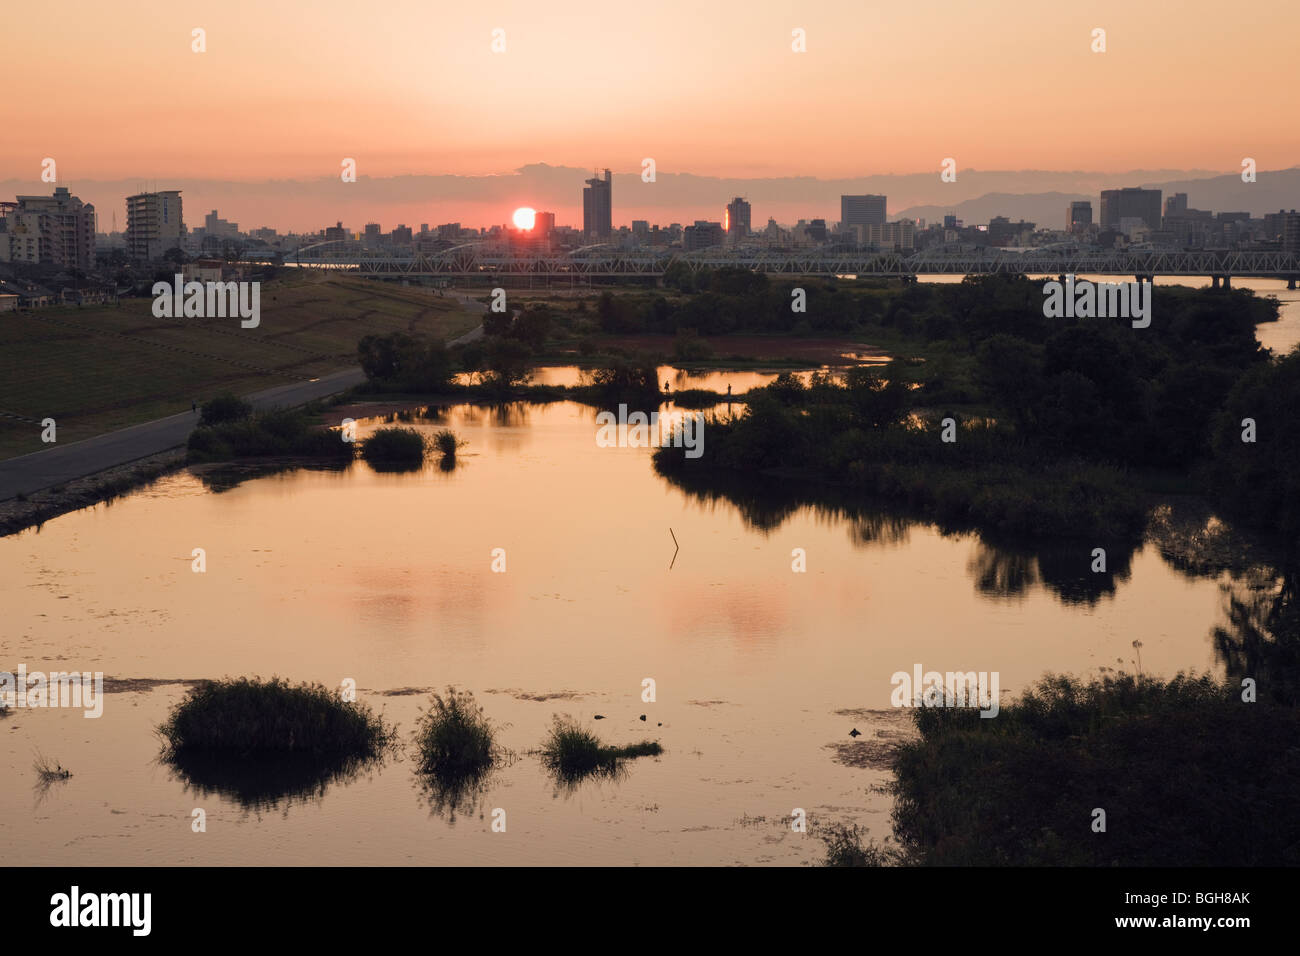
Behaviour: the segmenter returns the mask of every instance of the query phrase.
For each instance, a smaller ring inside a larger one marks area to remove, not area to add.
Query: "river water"
[[[291,470],[259,476],[188,472],[0,541],[0,670],[104,672],[109,683],[99,719],[72,709],[15,709],[0,719],[0,836],[10,861],[40,864],[812,864],[823,855],[815,830],[825,823],[861,823],[875,839],[888,835],[887,746],[911,734],[908,711],[890,706],[893,674],[923,670],[998,672],[1003,700],[1050,670],[1087,677],[1111,669],[1163,674],[1221,670],[1209,634],[1223,619],[1225,575],[1191,576],[1173,568],[1153,543],[1111,559],[1110,574],[1092,575],[1089,542],[1036,550],[991,547],[972,534],[948,535],[890,512],[849,515],[810,505],[758,505],[691,496],[653,472],[649,449],[598,447],[594,409],[563,402],[495,408],[463,406],[406,416],[425,432],[449,426],[466,442],[456,469],[380,474],[359,461],[344,470]],[[357,685],[359,697],[410,734],[429,690],[452,684],[475,692],[513,755],[480,789],[452,808],[420,784],[408,755],[306,793],[259,801],[181,775],[160,762],[156,729],[193,679],[245,675]],[[549,777],[535,754],[554,713],[578,716],[611,744],[659,739],[665,754],[629,761],[624,775],[568,787]],[[1300,337],[1294,294],[1280,323],[1260,328],[1261,340],[1288,347]],[[39,754],[71,770],[71,777],[41,785],[32,766]],[[750,372],[705,384],[748,388]],[[813,833],[792,830],[795,809],[806,811]],[[194,548],[205,550],[206,571],[193,571]],[[493,811],[504,811],[506,832],[492,832]],[[194,811],[205,811],[206,832],[194,832]],[[655,700],[643,701],[645,680],[654,681]],[[799,548],[807,571],[792,569]],[[704,384],[678,376],[676,388]]]

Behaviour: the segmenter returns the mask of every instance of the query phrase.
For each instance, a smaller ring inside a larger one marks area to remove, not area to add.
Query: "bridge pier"
[[[1211,288],[1215,290],[1220,289],[1220,276],[1216,274],[1212,276],[1212,284]]]
[[[1297,281],[1296,277],[1293,276],[1288,278],[1288,282],[1287,289],[1294,291],[1297,287],[1296,283]]]
[[[1231,279],[1230,275],[1223,275],[1223,287],[1224,291],[1231,291],[1230,279]]]

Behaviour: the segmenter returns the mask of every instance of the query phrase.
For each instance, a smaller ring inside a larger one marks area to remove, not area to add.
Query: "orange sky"
[[[253,181],[336,176],[343,157],[355,157],[362,175],[499,173],[535,162],[632,172],[649,156],[664,170],[723,176],[847,176],[932,170],[948,155],[962,168],[1127,170],[1145,167],[1238,171],[1244,155],[1273,170],[1300,163],[1300,124],[1294,123],[1300,2],[1265,0],[1240,7],[1202,0],[1059,3],[1054,0],[931,0],[925,3],[662,0],[654,3],[522,2],[443,4],[423,0],[185,3],[150,0],[7,4],[0,179],[36,180],[43,156],[57,159],[60,181],[185,177]],[[1092,28],[1107,29],[1107,53],[1090,52]],[[207,53],[191,52],[192,28],[206,29]],[[807,53],[791,52],[791,30],[806,30]],[[506,52],[491,52],[491,31],[505,29]]]

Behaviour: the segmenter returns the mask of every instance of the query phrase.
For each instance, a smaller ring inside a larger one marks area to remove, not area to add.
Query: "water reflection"
[[[1138,548],[1130,542],[1101,542],[1094,547],[1092,542],[1024,543],[1000,541],[996,544],[980,539],[968,566],[978,591],[986,595],[1007,598],[1025,596],[1036,584],[1046,587],[1064,603],[1090,606],[1116,593],[1118,583],[1130,580],[1132,560]]]
[[[306,471],[343,473],[353,466],[354,462],[320,462],[298,459],[270,461],[246,461],[191,469],[206,489],[218,494],[232,490],[246,481],[302,470]]]
[[[1297,576],[1294,567],[1281,570],[1257,568],[1222,583],[1226,624],[1213,629],[1212,639],[1216,655],[1234,683],[1250,677],[1256,682],[1258,698],[1289,706],[1300,704],[1300,606],[1297,601]]]
[[[943,525],[889,504],[864,502],[856,492],[831,486],[795,485],[773,479],[715,474],[699,480],[689,472],[660,478],[711,510],[724,503],[737,509],[748,527],[768,535],[802,512],[809,512],[821,524],[847,523],[849,538],[856,548],[901,547],[907,543],[910,528],[935,526],[945,535],[963,535],[975,529]],[[1139,549],[1135,542],[1026,542],[980,536],[967,568],[979,593],[1000,598],[1021,597],[1040,584],[1066,604],[1091,605],[1116,593],[1119,584],[1130,579],[1132,559]],[[1104,560],[1104,570],[1097,570],[1099,559]],[[1095,548],[1103,548],[1104,556],[1097,555]]]
[[[330,786],[350,783],[365,771],[381,768],[385,757],[327,757],[296,753],[271,756],[243,756],[236,754],[213,754],[182,751],[161,759],[171,776],[182,784],[186,792],[205,797],[217,795],[233,801],[246,811],[257,812],[281,808],[287,813],[289,807],[297,803],[320,802]]]
[[[428,809],[429,815],[444,818],[449,825],[455,825],[459,816],[474,816],[483,817],[487,802],[487,794],[498,777],[500,768],[495,764],[489,768],[467,773],[416,773],[416,783],[420,804]],[[505,758],[505,766],[514,761]]]

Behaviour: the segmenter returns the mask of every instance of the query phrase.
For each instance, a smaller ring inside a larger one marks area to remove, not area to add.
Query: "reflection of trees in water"
[[[457,407],[462,422],[466,425],[480,425],[489,424],[496,427],[523,427],[528,425],[531,417],[531,403],[519,401],[486,405],[468,404]]]
[[[806,508],[817,521],[829,524],[847,523],[850,541],[857,547],[900,546],[907,541],[913,525],[935,527],[935,523],[903,509],[878,502],[865,501],[853,490],[804,482],[794,485],[769,477],[741,477],[721,472],[695,478],[690,472],[660,477],[711,510],[725,504],[737,509],[747,527],[765,534],[778,528],[796,513]],[[968,569],[980,594],[1016,598],[1040,584],[1068,604],[1093,604],[1115,592],[1119,583],[1130,579],[1132,560],[1138,546],[1132,542],[1023,542],[978,538]],[[1094,547],[1104,547],[1106,554],[1106,572],[1093,572]],[[940,527],[944,535],[967,534],[970,529]]]
[[[1116,592],[1118,583],[1129,580],[1135,547],[1125,542],[1076,542],[1044,544],[991,543],[980,539],[967,566],[980,593],[1001,597],[1025,596],[1036,584],[1046,587],[1065,603],[1093,605]],[[1105,550],[1106,571],[1093,572],[1095,546]]]
[[[196,793],[204,797],[215,794],[233,801],[246,811],[261,811],[282,808],[286,812],[295,803],[320,802],[330,785],[350,783],[362,773],[382,766],[384,757],[324,757],[294,753],[261,757],[181,751],[162,760],[172,777],[181,782],[187,793]]]
[[[586,787],[597,787],[607,783],[617,785],[625,781],[630,774],[630,767],[622,759],[580,771],[564,770],[557,766],[548,767],[547,771],[554,786],[554,796],[569,799]]]
[[[973,578],[977,589],[981,593],[1005,597],[1022,596],[1040,581],[1036,562],[1032,556],[989,546],[979,541],[967,565],[967,569]]]
[[[1252,568],[1274,567],[1283,562],[1281,551],[1254,535],[1242,533],[1213,513],[1208,506],[1193,499],[1180,499],[1175,502],[1162,504],[1153,509],[1147,529],[1147,540],[1154,544],[1168,563],[1177,570],[1191,577],[1213,576],[1226,571],[1238,576],[1249,574]]]
[[[239,463],[204,469],[197,472],[197,476],[206,489],[218,494],[235,488],[245,481],[301,470],[322,472],[327,471],[342,473],[352,466],[353,462],[319,462],[298,459],[280,461]]]
[[[1170,565],[1189,577],[1219,577],[1225,622],[1212,629],[1211,638],[1216,657],[1234,684],[1247,677],[1255,679],[1258,697],[1294,706],[1300,702],[1300,604],[1297,600],[1297,556],[1278,542],[1243,533],[1216,516],[1207,505],[1192,500],[1159,506],[1153,513],[1147,535]]]
[[[1247,677],[1255,679],[1259,698],[1293,706],[1300,702],[1300,608],[1297,601],[1297,576],[1293,566],[1280,570],[1254,568],[1244,574],[1235,574],[1221,584],[1227,623],[1213,629],[1212,638],[1216,656],[1235,683]]]
[[[866,547],[874,544],[890,546],[901,545],[907,541],[912,521],[902,515],[885,512],[868,513],[850,516],[849,539],[856,547]]]
[[[473,773],[417,773],[417,785],[422,805],[427,807],[431,815],[445,818],[449,824],[455,825],[458,816],[483,816],[486,808],[487,793],[496,775],[496,767]]]

